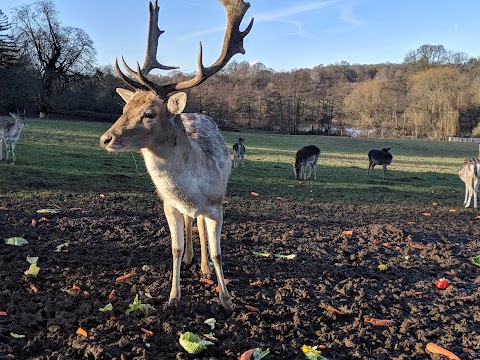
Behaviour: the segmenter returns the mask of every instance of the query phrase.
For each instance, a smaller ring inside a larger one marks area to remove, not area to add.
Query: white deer
[[[477,209],[477,196],[479,184],[479,180],[478,176],[480,172],[480,164],[478,159],[472,158],[468,158],[464,160],[464,161],[462,166],[459,171],[459,176],[461,180],[465,183],[465,196],[463,205],[466,207],[469,207],[473,196],[473,200],[474,208]]]
[[[244,145],[243,144],[245,140],[244,138],[239,137],[238,139],[237,137],[237,141],[233,146],[233,168],[237,168],[239,164],[240,164],[242,168],[244,165],[244,158],[246,150]]]
[[[8,162],[9,155],[11,154],[12,158],[12,163],[15,163],[16,159],[15,153],[14,151],[22,130],[27,122],[25,114],[25,109],[22,115],[17,109],[17,114],[11,113],[10,112],[10,116],[14,118],[14,123],[11,122],[3,118],[0,118],[0,162],[3,158],[3,146],[5,143],[6,152],[6,156],[5,160]]]
[[[180,285],[180,268],[182,256],[185,263],[191,263],[193,255],[193,246],[191,238],[191,226],[193,217],[197,219],[201,244],[201,272],[206,275],[210,273],[206,251],[206,238],[218,281],[220,302],[226,309],[232,305],[224,280],[220,241],[223,219],[223,201],[231,168],[231,163],[228,148],[216,124],[209,116],[183,113],[187,98],[186,94],[178,91],[194,87],[222,69],[235,54],[240,53],[244,54],[243,40],[253,25],[253,18],[243,33],[239,29],[240,23],[250,4],[240,0],[220,0],[225,8],[227,15],[227,22],[222,51],[215,63],[205,68],[202,62],[202,48],[200,43],[198,62],[198,74],[191,79],[176,83],[160,85],[149,80],[146,76],[154,68],[170,70],[175,68],[162,65],[156,60],[158,39],[162,32],[158,28],[158,5],[150,3],[150,21],[145,62],[142,68],[137,64],[137,71],[132,70],[123,60],[123,65],[133,79],[122,73],[116,60],[115,65],[116,72],[125,82],[137,90],[116,89],[118,93],[126,102],[121,117],[100,137],[100,145],[110,152],[140,149],[148,171],[163,202],[165,215],[170,229],[172,243],[173,265],[172,285],[168,305],[178,305],[181,296]],[[184,227],[186,231],[186,245],[184,237]]]
[[[316,180],[316,176],[317,162],[320,155],[320,150],[317,146],[313,145],[307,145],[297,151],[295,158],[295,162],[293,163],[293,167],[295,178],[306,181],[311,176],[312,170],[314,175],[314,180]],[[307,172],[307,167],[308,169],[308,175]]]

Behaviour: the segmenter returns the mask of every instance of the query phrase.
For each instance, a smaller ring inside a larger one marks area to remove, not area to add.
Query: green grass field
[[[280,196],[295,199],[313,199],[326,202],[347,201],[356,203],[369,202],[383,203],[440,202],[452,206],[462,206],[464,186],[456,174],[464,158],[478,155],[477,144],[391,139],[361,139],[341,137],[307,136],[292,136],[259,132],[225,133],[224,135],[230,149],[237,136],[245,137],[247,151],[245,168],[233,169],[228,190],[229,194],[247,194],[252,190],[266,196]],[[57,192],[91,192],[96,193],[117,192],[136,193],[153,192],[153,186],[145,169],[141,155],[137,152],[109,154],[99,146],[99,137],[110,125],[103,123],[44,120],[31,120],[23,131],[16,148],[17,162],[14,166],[4,161],[0,162],[0,197],[8,193],[21,197],[39,196]],[[291,164],[297,149],[308,144],[316,144],[321,150],[317,180],[310,180],[305,183],[294,180]],[[387,180],[383,180],[381,170],[377,165],[376,178],[367,176],[367,154],[370,149],[390,147],[394,157]]]

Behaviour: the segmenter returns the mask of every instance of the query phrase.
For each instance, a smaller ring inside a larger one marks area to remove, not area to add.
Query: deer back
[[[379,165],[388,165],[392,163],[393,157],[389,152],[390,148],[385,148],[381,150],[377,150],[373,149],[369,151],[368,156],[370,162]]]

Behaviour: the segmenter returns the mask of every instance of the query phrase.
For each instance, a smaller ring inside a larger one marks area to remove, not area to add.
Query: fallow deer
[[[480,164],[478,159],[472,158],[468,158],[464,160],[464,161],[462,166],[459,171],[459,176],[461,180],[465,183],[465,196],[463,205],[466,207],[469,207],[473,196],[473,202],[475,210],[477,207],[477,195],[479,186],[479,182]]]
[[[308,145],[298,150],[295,157],[295,162],[293,163],[293,167],[295,178],[306,181],[311,176],[312,170],[314,175],[314,179],[316,180],[316,176],[317,162],[320,155],[320,150],[317,146],[313,145]],[[307,167],[308,169],[308,175],[307,172]]]
[[[3,158],[3,146],[5,143],[6,152],[6,156],[5,160],[8,162],[9,155],[12,154],[12,163],[15,163],[16,159],[16,156],[14,151],[22,130],[27,122],[25,113],[25,109],[22,115],[17,109],[17,114],[11,113],[10,112],[10,116],[14,118],[14,123],[11,122],[4,118],[0,118],[0,162]]]
[[[369,151],[368,156],[369,161],[369,165],[367,173],[369,176],[370,172],[370,169],[372,169],[372,176],[374,176],[374,169],[375,165],[383,165],[383,178],[386,178],[387,169],[387,165],[390,165],[394,157],[389,153],[390,148],[384,148],[380,150],[373,149]]]
[[[193,217],[197,219],[202,250],[201,263],[201,273],[209,273],[208,261],[206,253],[206,238],[219,286],[219,298],[222,305],[227,308],[233,305],[224,280],[220,241],[223,219],[223,201],[231,168],[230,154],[223,137],[214,121],[206,115],[182,113],[186,105],[187,95],[181,91],[198,85],[222,69],[235,54],[240,53],[244,54],[243,41],[253,26],[253,17],[244,31],[239,30],[240,24],[250,4],[241,0],[220,0],[226,10],[227,22],[223,45],[220,56],[211,66],[204,67],[202,59],[202,47],[200,42],[198,61],[198,73],[191,79],[175,83],[160,85],[148,79],[147,74],[154,68],[169,70],[176,67],[164,66],[157,61],[156,56],[159,36],[164,32],[158,29],[158,5],[156,0],[154,4],[149,4],[150,18],[145,62],[141,70],[138,62],[136,71],[132,70],[122,58],[123,66],[133,78],[126,76],[115,61],[115,69],[121,79],[136,90],[134,91],[118,88],[117,92],[126,103],[121,116],[100,138],[100,145],[110,152],[116,152],[140,149],[148,171],[163,202],[164,211],[171,234],[173,262],[172,286],[167,306],[178,305],[181,296],[180,285],[180,268],[182,256],[185,263],[191,263],[193,255],[193,247],[191,239],[191,226]],[[184,235],[184,227],[186,231],[186,245]]]
[[[233,146],[233,167],[237,169],[239,162],[243,168],[244,164],[244,158],[246,150],[244,145],[243,144],[245,140],[244,138],[239,137],[238,139],[237,137],[237,141]]]

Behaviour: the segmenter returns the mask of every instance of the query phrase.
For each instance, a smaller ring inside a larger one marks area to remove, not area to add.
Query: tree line
[[[367,136],[391,136],[442,139],[455,135],[470,136],[480,135],[480,59],[471,57],[464,53],[451,51],[440,45],[425,44],[407,53],[402,64],[387,63],[367,65],[353,64],[346,62],[280,72],[268,68],[262,63],[249,64],[243,61],[232,61],[223,70],[201,86],[189,90],[189,101],[187,111],[203,113],[212,116],[223,129],[243,128],[260,129],[290,134],[308,133],[329,135],[351,133]],[[53,0],[38,0],[30,4],[15,8],[11,20],[0,10],[0,114],[25,109],[29,114],[41,117],[55,117],[113,121],[121,112],[122,101],[114,88],[126,86],[116,75],[112,66],[95,66],[96,54],[93,42],[86,32],[81,29],[61,25]],[[150,75],[154,80],[161,83],[182,80],[193,76],[177,71],[171,71],[164,75]]]

